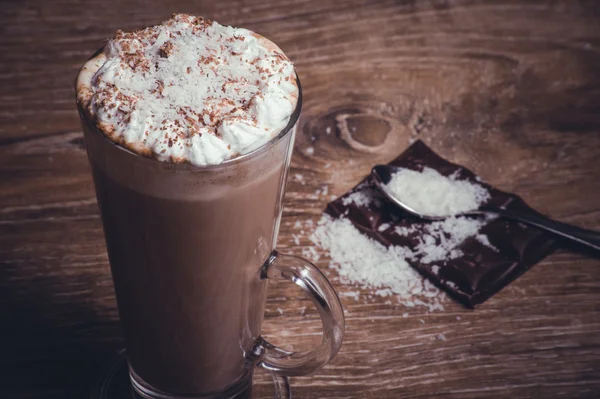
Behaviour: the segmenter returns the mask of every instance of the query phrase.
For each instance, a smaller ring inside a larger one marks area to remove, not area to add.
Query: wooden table
[[[560,220],[600,230],[600,3],[593,1],[413,1],[258,0],[225,2],[157,1],[3,0],[0,9],[0,398],[83,398],[87,379],[107,356],[123,345],[102,232],[74,102],[73,81],[79,65],[117,29],[128,30],[161,21],[174,11],[202,14],[223,23],[247,27],[275,40],[295,62],[304,87],[305,106],[293,159],[279,243],[281,250],[298,254],[310,245],[310,229],[295,229],[295,221],[318,220],[331,195],[338,196],[354,185],[374,164],[389,161],[406,148],[410,139],[420,138],[449,160],[468,166],[499,188],[521,194],[533,207]],[[292,380],[295,398],[519,398],[532,397],[591,398],[600,396],[600,262],[587,254],[558,251],[473,312],[449,300],[443,312],[410,311],[375,298],[367,301],[343,297],[348,325],[344,346],[335,360],[317,374]],[[293,348],[308,347],[321,336],[317,314],[294,286],[274,283],[268,293],[265,334],[277,343],[294,342]],[[267,378],[257,378],[257,398],[269,397]],[[325,255],[317,264],[336,282]],[[336,283],[341,294],[356,289]],[[300,245],[294,244],[292,233],[300,236]]]

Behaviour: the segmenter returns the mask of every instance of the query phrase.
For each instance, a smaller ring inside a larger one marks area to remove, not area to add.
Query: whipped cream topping
[[[185,162],[200,166],[216,164],[256,149],[265,144],[286,126],[296,106],[298,91],[293,65],[277,46],[263,37],[245,29],[229,27],[199,17],[177,14],[160,25],[129,33],[118,32],[106,45],[100,54],[86,63],[78,76],[77,87],[78,100],[86,113],[111,140],[141,155],[152,156],[162,161]]]

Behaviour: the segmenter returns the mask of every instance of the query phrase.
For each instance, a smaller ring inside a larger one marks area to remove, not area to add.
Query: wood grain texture
[[[520,193],[531,206],[562,221],[600,230],[600,5],[597,1],[395,0],[383,1],[285,0],[211,1],[5,0],[0,3],[0,289],[0,398],[81,398],[87,381],[101,362],[123,344],[99,218],[74,103],[73,82],[78,68],[111,33],[156,23],[176,11],[205,15],[220,22],[247,27],[273,39],[295,61],[304,90],[305,106],[295,148],[279,242],[282,251],[299,254],[310,245],[308,228],[295,228],[296,221],[318,220],[327,202],[357,183],[375,163],[388,162],[406,148],[410,139],[420,138],[447,159],[463,164],[503,190]],[[344,296],[348,330],[343,348],[334,362],[312,376],[292,379],[295,398],[597,398],[600,391],[600,260],[578,251],[558,251],[473,312],[448,300],[445,311],[433,313],[386,304],[382,299],[357,300]],[[320,328],[316,312],[296,288],[285,284],[270,285],[264,333],[276,343],[304,349],[319,340]],[[318,263],[342,294],[357,289],[339,284],[324,253]],[[268,379],[258,376],[256,397],[269,398]]]

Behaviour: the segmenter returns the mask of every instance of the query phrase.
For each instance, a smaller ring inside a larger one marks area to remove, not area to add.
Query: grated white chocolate
[[[298,91],[293,65],[278,47],[263,37],[245,29],[229,27],[202,18],[176,13],[172,18],[159,25],[128,33],[119,32],[106,44],[103,51],[84,65],[78,77],[77,96],[84,111],[111,140],[141,155],[152,156],[162,161],[191,163],[199,166],[217,164],[241,154],[247,153],[265,144],[286,126],[296,106]]]

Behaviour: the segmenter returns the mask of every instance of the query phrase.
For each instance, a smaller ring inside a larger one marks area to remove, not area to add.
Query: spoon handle
[[[600,233],[595,231],[585,229],[556,221],[541,215],[534,215],[498,208],[488,209],[501,216],[519,221],[531,225],[538,227],[595,249],[600,251]]]

